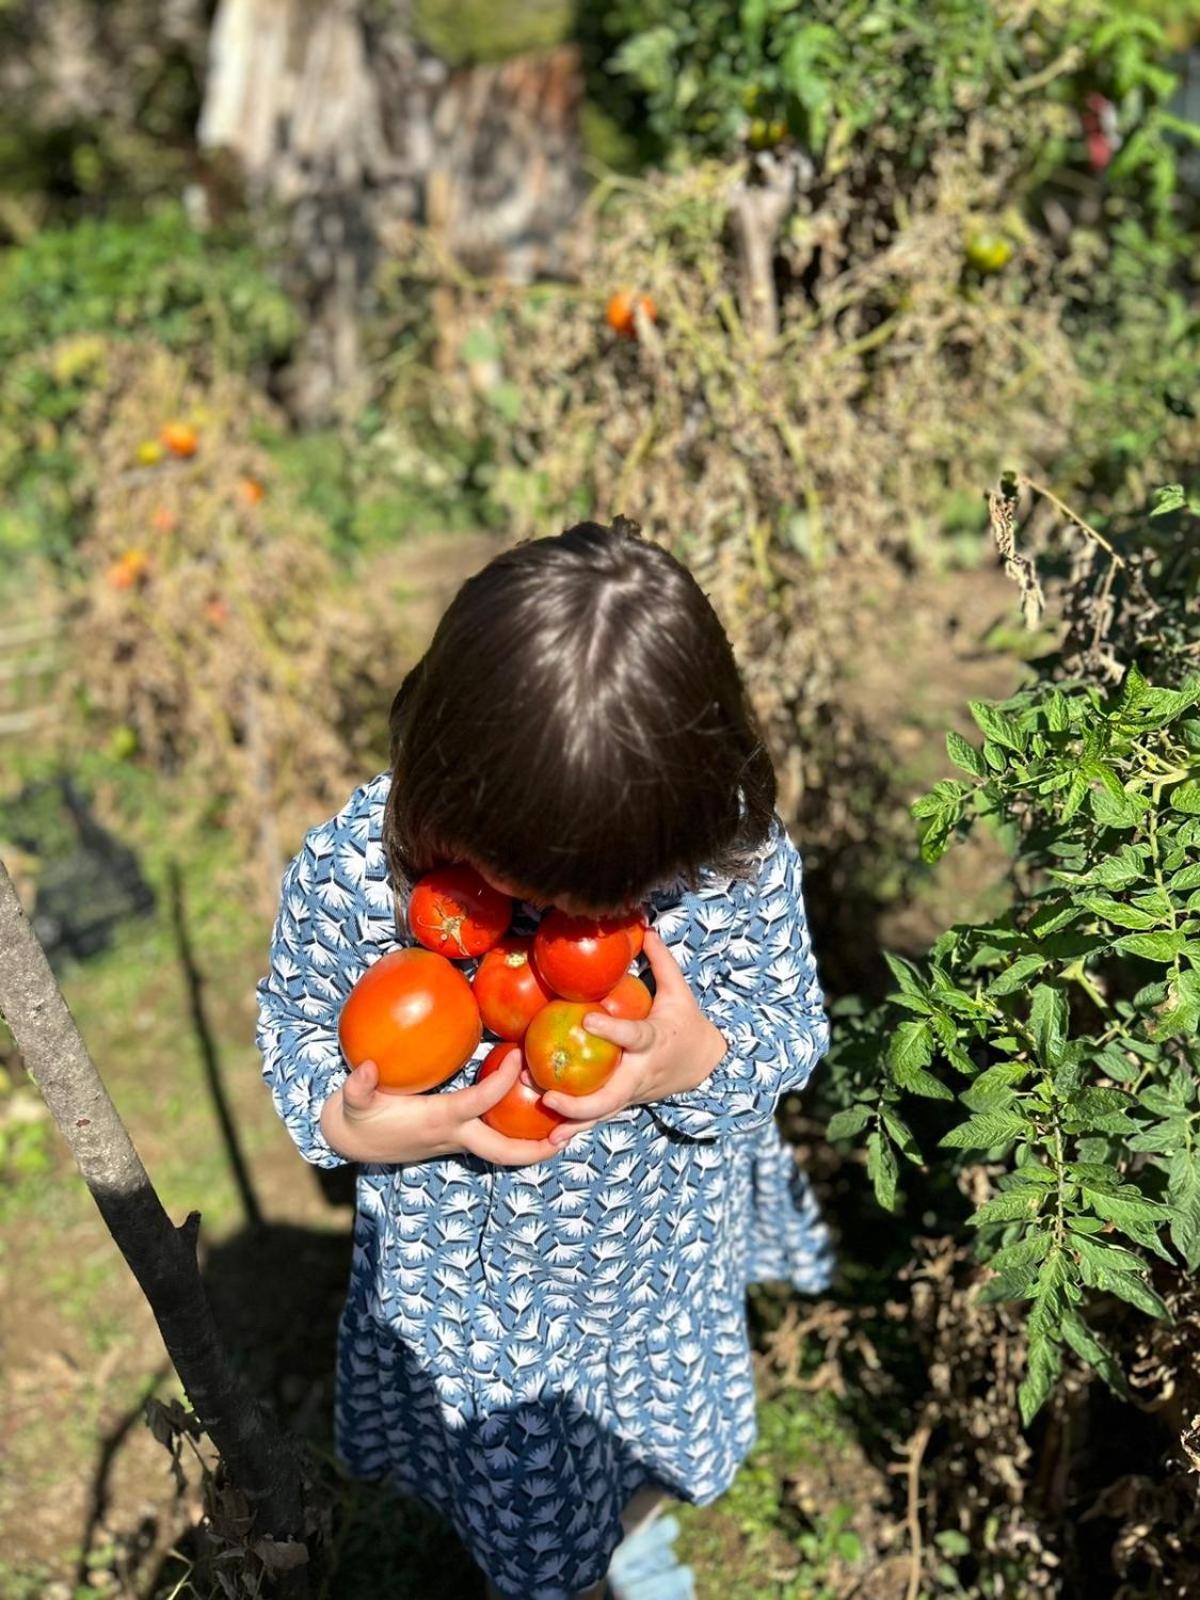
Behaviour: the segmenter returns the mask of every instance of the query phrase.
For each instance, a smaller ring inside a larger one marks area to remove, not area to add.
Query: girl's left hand
[[[727,1051],[726,1041],[718,1029],[704,1017],[677,962],[653,928],[645,934],[644,948],[657,985],[650,1015],[640,1022],[613,1017],[602,1011],[589,1012],[583,1020],[587,1031],[620,1045],[624,1053],[610,1079],[592,1095],[578,1096],[551,1090],[543,1095],[544,1105],[572,1120],[551,1132],[550,1139],[557,1145],[628,1106],[647,1104],[696,1087],[705,1081]]]

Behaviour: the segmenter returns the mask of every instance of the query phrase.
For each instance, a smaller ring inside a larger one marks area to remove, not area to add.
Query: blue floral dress
[[[729,1050],[702,1087],[619,1113],[573,1140],[560,1156],[525,1168],[496,1167],[472,1155],[359,1167],[350,1288],[339,1326],[335,1403],[336,1453],[352,1476],[385,1479],[443,1512],[502,1594],[514,1600],[560,1600],[600,1579],[621,1536],[620,1511],[637,1488],[654,1483],[680,1499],[707,1504],[727,1488],[755,1437],[755,1403],[745,1304],[748,1283],[779,1278],[809,1292],[825,1288],[833,1269],[830,1243],[807,1182],[772,1115],[782,1093],[802,1088],[827,1047],[827,1025],[802,902],[800,857],[778,820],[752,881],[706,874],[698,893],[674,887],[651,898],[651,918]],[[380,834],[390,774],[360,786],[337,816],[313,828],[284,874],[267,975],[259,981],[257,1038],[273,1102],[303,1156],[320,1167],[345,1164],[320,1132],[320,1107],[348,1072],[337,1041],[338,1010],[369,964],[401,944]],[[533,929],[537,913],[518,905],[517,931]],[[477,1070],[470,1062],[444,1089],[466,1086]]]

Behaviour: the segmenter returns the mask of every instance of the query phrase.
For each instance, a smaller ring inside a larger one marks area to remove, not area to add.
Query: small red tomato
[[[524,1062],[518,1080],[505,1096],[483,1116],[482,1120],[490,1127],[508,1137],[521,1140],[541,1140],[547,1138],[551,1130],[566,1120],[562,1115],[551,1110],[543,1104],[541,1092],[534,1083]],[[475,1081],[479,1082],[498,1070],[513,1045],[507,1041],[494,1046],[482,1065]]]
[[[512,901],[491,887],[468,865],[461,863],[432,870],[419,880],[412,891],[409,909],[409,925],[414,936],[429,949],[454,959],[467,959],[480,956],[497,944],[509,927],[512,913]]]
[[[630,935],[636,919],[571,917],[559,910],[551,910],[542,920],[534,940],[534,959],[543,980],[556,994],[573,1001],[598,1001],[612,989],[633,958]]]
[[[631,1020],[644,1020],[651,1011],[653,999],[647,986],[639,977],[627,973],[620,979],[611,992],[598,1002],[599,1009],[615,1017]]]
[[[473,987],[485,1027],[504,1040],[519,1041],[535,1014],[554,997],[539,975],[531,960],[532,939],[509,935],[484,956],[474,976]]]
[[[586,1004],[553,1000],[535,1016],[526,1033],[523,1046],[526,1065],[535,1083],[542,1090],[553,1090],[576,1095],[589,1094],[600,1088],[615,1070],[622,1053],[618,1046],[586,1031],[583,1026],[583,1018],[591,1008]]]
[[[425,950],[407,948],[388,953],[370,966],[353,987],[340,1013],[338,1031],[342,1051],[352,1067],[370,1058],[379,1068],[379,1088],[385,1091],[415,1093],[439,1085],[459,1070],[479,1043],[483,1029],[470,983],[445,958]]]

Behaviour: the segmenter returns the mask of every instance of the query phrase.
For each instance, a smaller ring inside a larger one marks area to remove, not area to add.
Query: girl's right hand
[[[545,1160],[562,1153],[562,1143],[514,1140],[495,1131],[481,1120],[483,1114],[499,1102],[518,1080],[521,1058],[520,1049],[514,1045],[498,1070],[481,1083],[449,1093],[405,1095],[378,1091],[378,1066],[372,1061],[363,1061],[324,1103],[320,1119],[322,1132],[333,1149],[348,1160],[361,1163],[410,1163],[450,1154],[471,1153],[497,1165],[518,1166]]]

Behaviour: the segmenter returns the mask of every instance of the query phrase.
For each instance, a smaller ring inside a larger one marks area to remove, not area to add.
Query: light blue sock
[[[672,1547],[680,1528],[675,1517],[660,1516],[624,1539],[612,1556],[608,1578],[614,1600],[695,1600],[695,1580],[691,1569],[680,1563]]]

